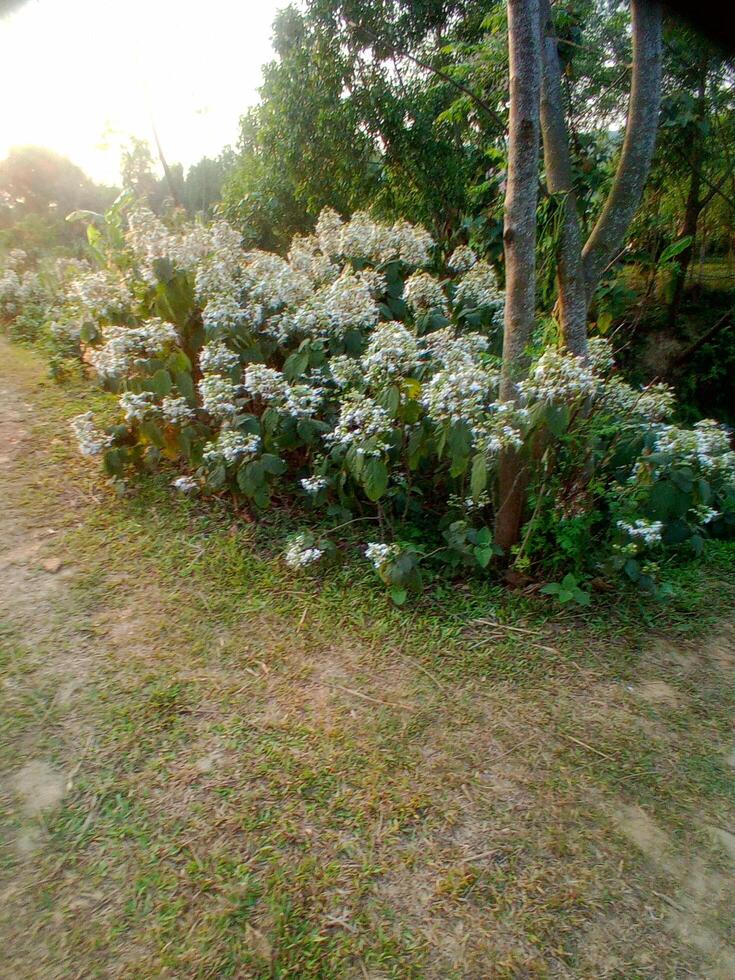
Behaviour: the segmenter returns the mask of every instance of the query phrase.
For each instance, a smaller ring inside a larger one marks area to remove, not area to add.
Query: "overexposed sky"
[[[33,0],[0,24],[0,159],[13,146],[32,144],[46,146],[70,158],[96,180],[112,183],[118,181],[120,147],[131,133],[153,143],[150,119],[152,111],[167,160],[189,166],[205,155],[215,156],[224,145],[236,143],[239,116],[256,103],[262,64],[272,59],[271,26],[277,10],[289,4],[284,0]]]

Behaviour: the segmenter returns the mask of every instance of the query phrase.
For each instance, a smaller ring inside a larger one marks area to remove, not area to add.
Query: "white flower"
[[[341,338],[348,330],[368,330],[378,322],[379,316],[378,306],[372,294],[369,282],[363,277],[356,275],[346,268],[336,280],[321,287],[304,303],[295,309],[283,313],[273,324],[277,338],[281,340],[298,335],[315,338],[332,336]]]
[[[609,341],[602,337],[595,337],[588,340],[588,360],[591,366],[598,374],[605,375],[611,370],[614,365],[614,358],[611,345]]]
[[[240,359],[238,354],[227,347],[223,342],[214,341],[204,345],[199,354],[199,361],[203,374],[226,374],[234,368],[239,365]]]
[[[69,296],[78,306],[85,315],[95,321],[101,318],[108,318],[129,307],[133,299],[132,293],[122,277],[115,273],[105,270],[87,272],[71,282],[68,287]]]
[[[686,463],[708,474],[716,474],[732,479],[735,474],[735,453],[730,448],[730,437],[727,431],[712,419],[704,419],[697,423],[692,430],[685,430],[674,426],[660,425],[657,430],[655,448],[657,452],[671,454],[679,463]]]
[[[229,381],[217,375],[209,375],[202,378],[198,384],[198,388],[204,410],[208,412],[212,417],[219,419],[226,419],[236,414],[237,410],[237,388]]]
[[[254,434],[244,434],[232,429],[223,429],[215,442],[209,442],[204,446],[203,457],[205,463],[211,467],[222,463],[229,465],[254,457],[259,451],[261,447],[261,441],[259,436]]]
[[[671,415],[675,402],[675,395],[672,388],[662,383],[652,384],[640,390],[635,389],[614,375],[605,380],[597,395],[597,403],[613,413],[631,417],[638,422],[659,422]]]
[[[170,324],[158,318],[152,318],[138,327],[128,327],[112,326],[104,329],[102,335],[105,343],[103,347],[89,350],[88,358],[101,377],[116,377],[130,373],[137,360],[152,357],[162,352],[168,347],[178,344],[179,338],[175,328]]]
[[[656,521],[649,521],[645,519],[638,519],[632,525],[622,521],[617,521],[617,526],[626,533],[633,539],[639,539],[645,544],[649,546],[660,542],[664,524]]]
[[[100,454],[111,445],[111,438],[98,430],[94,423],[94,417],[92,411],[80,415],[71,420],[70,425],[78,443],[80,453],[85,456],[91,456]]]
[[[281,402],[287,398],[289,391],[289,386],[281,372],[263,365],[254,363],[249,365],[243,374],[242,385],[247,393],[268,403]]]
[[[303,534],[299,534],[290,541],[284,556],[285,561],[288,566],[296,569],[305,567],[319,560],[323,554],[323,550],[312,545],[307,535]]]
[[[458,245],[447,261],[447,265],[450,270],[459,273],[466,272],[475,265],[477,261],[477,257],[473,250],[466,245]]]
[[[417,271],[407,279],[404,285],[404,298],[409,307],[416,313],[435,311],[444,312],[448,309],[447,300],[442,290],[441,283],[428,273]]]
[[[322,477],[315,476],[305,478],[300,481],[302,487],[309,495],[315,495],[328,487],[329,481]]]
[[[284,408],[285,413],[301,418],[311,418],[317,413],[322,403],[324,392],[322,388],[318,388],[305,384],[289,385]]]
[[[455,306],[462,307],[486,307],[490,309],[494,325],[501,326],[503,319],[505,302],[504,296],[499,290],[495,273],[491,266],[485,261],[479,261],[468,270],[459,283],[455,292],[454,301]]]
[[[189,476],[182,476],[175,479],[171,482],[171,486],[180,493],[189,494],[199,489],[199,485],[195,479]]]
[[[163,416],[169,423],[176,425],[180,425],[194,418],[195,413],[184,397],[164,397],[162,401],[161,408]]]
[[[394,321],[379,324],[370,336],[370,341],[362,358],[362,370],[369,381],[379,381],[401,375],[409,375],[415,373],[418,359],[418,346],[416,338],[403,324]]]
[[[334,445],[348,447],[356,445],[364,452],[364,448],[360,444],[372,438],[378,439],[375,445],[370,451],[369,455],[378,455],[389,447],[385,437],[391,428],[391,421],[385,409],[372,399],[367,397],[356,398],[348,395],[342,403],[339,420],[333,431],[325,437],[325,441]]]
[[[366,558],[370,561],[377,570],[396,557],[400,554],[400,550],[399,545],[376,542],[371,542],[366,545],[365,554]]]
[[[599,381],[593,372],[580,357],[552,348],[547,348],[532,368],[527,379],[518,385],[519,393],[529,402],[535,401],[548,402],[575,400],[593,395],[599,386]]]
[[[143,421],[152,414],[157,414],[159,409],[155,401],[155,394],[149,391],[145,391],[140,393],[125,392],[120,396],[119,405],[124,412],[127,421]]]

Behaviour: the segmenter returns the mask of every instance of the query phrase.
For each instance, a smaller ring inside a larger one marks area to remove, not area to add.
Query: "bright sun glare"
[[[133,134],[152,141],[152,115],[167,157],[188,166],[205,155],[215,156],[224,145],[236,142],[239,116],[256,102],[262,64],[272,58],[271,27],[276,12],[287,0],[208,0],[207,4],[178,0],[32,0],[0,25],[0,86],[4,94],[0,141],[0,158],[12,147],[29,144],[45,146],[70,158],[96,180],[115,183],[119,175],[120,146]]]

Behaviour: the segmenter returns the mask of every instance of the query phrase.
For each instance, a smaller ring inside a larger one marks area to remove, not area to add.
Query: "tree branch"
[[[493,119],[501,131],[505,133],[507,127],[505,122],[499,114],[481,97],[445,72],[420,59],[403,49],[387,44],[385,39],[381,38],[369,29],[348,20],[346,22],[348,26],[367,35],[370,39],[390,48],[392,56],[398,55],[407,59],[422,68],[431,72],[467,96],[488,115]]]
[[[661,96],[662,29],[662,9],[659,0],[631,0],[633,51],[632,79],[625,135],[621,154],[611,191],[582,253],[587,296],[588,301],[593,294],[602,272],[612,256],[618,249],[633,216],[639,205],[654,151]]]
[[[540,115],[547,183],[550,194],[559,195],[562,211],[561,235],[557,251],[557,277],[562,340],[565,346],[573,354],[587,356],[587,297],[581,253],[582,243],[576,195],[574,191],[571,155],[562,95],[560,62],[549,0],[541,0],[541,54],[542,62],[541,111]]]

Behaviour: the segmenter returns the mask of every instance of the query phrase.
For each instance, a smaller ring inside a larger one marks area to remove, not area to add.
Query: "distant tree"
[[[236,156],[232,148],[226,148],[217,158],[204,157],[189,168],[182,183],[181,202],[190,214],[209,215],[221,201],[224,182],[234,169]]]
[[[65,221],[67,215],[74,210],[104,211],[117,194],[115,189],[95,184],[81,169],[66,158],[44,148],[31,146],[13,149],[0,164],[0,227],[14,230],[13,244],[23,247],[39,247],[50,244],[72,244],[82,233],[79,225],[71,225]]]

